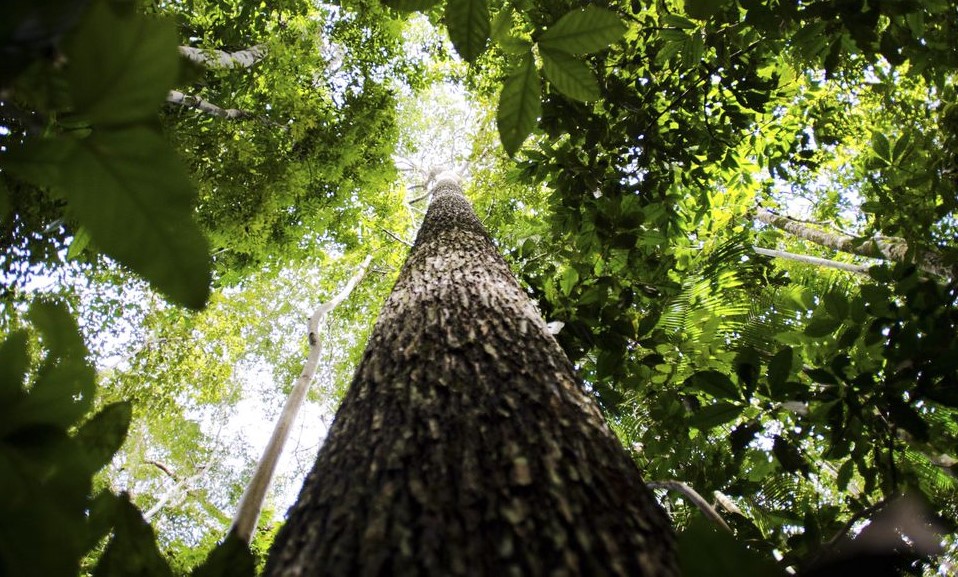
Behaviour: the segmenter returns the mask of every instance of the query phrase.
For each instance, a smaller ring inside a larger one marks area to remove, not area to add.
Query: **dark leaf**
[[[473,62],[484,51],[489,38],[491,27],[490,17],[487,0],[447,0],[445,12],[445,19],[450,38],[460,56],[468,62]]]
[[[713,370],[699,371],[685,380],[684,385],[686,387],[699,390],[717,398],[738,399],[743,398],[738,388],[727,375]]]
[[[211,551],[206,560],[191,573],[191,577],[252,577],[256,574],[255,561],[248,545],[241,540],[234,531],[230,531],[226,539]]]
[[[546,77],[559,92],[570,98],[585,102],[596,100],[600,97],[599,86],[596,78],[589,66],[566,53],[546,49],[542,49],[540,53],[543,63],[543,70]]]
[[[497,126],[504,149],[511,156],[516,153],[535,126],[541,111],[541,101],[539,79],[531,53],[526,53],[521,59],[519,64],[506,79],[500,96],[497,113]]]
[[[738,417],[744,410],[745,406],[726,402],[717,402],[717,403],[703,407],[694,413],[690,419],[690,425],[701,430],[707,430],[731,421]]]
[[[116,518],[113,536],[109,542],[93,573],[94,577],[127,577],[133,575],[144,577],[172,577],[172,572],[158,549],[155,535],[152,528],[143,518],[138,509],[131,503],[125,494],[119,497],[116,503]]]
[[[160,134],[147,128],[134,126],[114,131],[98,131],[85,140],[63,168],[64,179],[71,184],[63,190],[73,212],[103,252],[128,266],[178,303],[197,309],[205,305],[211,278],[209,251],[205,238],[193,218],[194,189],[182,164]]]
[[[99,470],[109,462],[125,440],[132,416],[132,408],[129,402],[118,402],[107,406],[79,428],[76,434],[76,439],[86,451],[90,466],[91,473]]]
[[[678,537],[678,549],[681,572],[684,577],[783,577],[787,574],[769,557],[748,548],[731,534],[719,528],[699,514]]]

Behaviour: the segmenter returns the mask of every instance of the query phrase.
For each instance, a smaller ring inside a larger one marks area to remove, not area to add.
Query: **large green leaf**
[[[589,66],[566,53],[553,50],[542,49],[540,53],[543,63],[543,70],[546,77],[559,92],[573,99],[585,102],[596,100],[600,97],[598,82]]]
[[[145,521],[137,508],[130,503],[126,495],[122,495],[116,500],[115,507],[116,519],[113,535],[94,572],[94,577],[124,577],[134,575],[145,577],[172,577],[172,572],[162,555],[157,548],[156,538],[150,525]]]
[[[701,430],[707,430],[731,421],[738,417],[744,410],[744,406],[727,402],[717,402],[717,403],[703,407],[693,414],[690,420],[690,425]]]
[[[135,126],[112,131],[98,131],[83,141],[62,169],[67,184],[63,190],[73,213],[90,234],[96,245],[108,255],[139,273],[161,291],[179,303],[194,308],[202,308],[208,296],[210,279],[210,262],[206,240],[192,217],[193,188],[182,165],[159,133],[144,127]]]
[[[782,576],[786,574],[771,558],[748,548],[730,533],[721,530],[699,514],[678,537],[679,559],[683,576],[688,577],[763,577]]]
[[[154,117],[170,88],[174,86],[179,71],[178,36],[174,22],[132,14],[122,17],[116,14],[105,1],[95,1],[65,49],[68,64],[67,76],[77,112],[94,124],[121,124]]]
[[[448,0],[445,12],[445,19],[450,38],[460,56],[468,62],[473,62],[484,51],[489,38],[491,27],[489,10],[487,0]]]
[[[125,440],[132,416],[132,409],[129,402],[117,402],[107,406],[79,428],[76,435],[77,440],[85,450],[90,467],[91,473],[99,470],[109,462]]]
[[[212,550],[203,564],[199,566],[191,573],[191,577],[253,577],[256,573],[255,567],[256,563],[248,545],[231,530],[225,540]]]
[[[594,6],[569,11],[539,37],[538,42],[541,48],[561,51],[571,54],[585,54],[595,52],[606,48],[623,36],[627,28],[620,18],[612,11]]]
[[[534,128],[541,111],[541,99],[539,79],[531,52],[522,56],[519,64],[506,79],[500,96],[497,113],[497,126],[504,149],[511,156],[516,152]]]
[[[684,386],[699,390],[717,398],[721,398],[740,399],[742,396],[738,386],[735,385],[727,375],[713,370],[706,370],[697,372],[685,380]]]

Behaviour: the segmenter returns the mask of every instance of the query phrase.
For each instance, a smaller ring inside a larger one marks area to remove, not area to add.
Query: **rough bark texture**
[[[270,554],[265,575],[392,576],[421,575],[545,576],[579,575],[678,576],[670,524],[644,484],[637,469],[573,374],[573,369],[486,234],[454,180],[440,179],[419,236],[377,323],[357,372],[315,465]]]
[[[913,257],[909,253],[909,247],[905,240],[892,237],[874,238],[861,242],[851,236],[831,233],[819,230],[785,216],[779,215],[759,207],[755,213],[758,219],[779,229],[819,245],[839,251],[866,257],[905,263],[914,263],[917,268],[929,274],[948,279],[955,278],[956,271],[939,253],[919,250]]]

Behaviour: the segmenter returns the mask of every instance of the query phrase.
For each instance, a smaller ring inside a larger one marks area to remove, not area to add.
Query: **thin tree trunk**
[[[756,212],[756,217],[763,222],[798,237],[828,248],[839,251],[866,257],[905,263],[913,263],[921,270],[929,274],[948,279],[955,277],[955,271],[940,254],[930,251],[917,251],[913,258],[909,258],[909,248],[905,240],[897,238],[874,238],[861,242],[848,235],[830,233],[819,230],[802,223],[759,207]]]
[[[231,53],[220,50],[206,49],[184,46],[179,47],[180,54],[191,61],[208,68],[226,69],[241,68],[249,68],[266,56],[266,47],[262,45],[256,45],[247,49]]]
[[[231,119],[241,119],[251,117],[250,113],[243,110],[233,108],[225,109],[201,98],[197,96],[188,95],[176,90],[169,90],[166,101],[169,103],[194,108],[204,113],[223,118]]]
[[[867,276],[869,267],[865,265],[859,265],[821,258],[808,255],[799,254],[776,250],[766,249],[758,247],[753,247],[754,252],[760,255],[785,259],[812,265],[821,266],[843,270]]]
[[[277,421],[272,434],[252,478],[244,492],[233,521],[232,529],[246,544],[250,542],[261,512],[265,497],[274,474],[278,461],[289,435],[289,431],[302,405],[317,370],[321,352],[321,344],[319,340],[319,326],[325,316],[345,300],[364,276],[372,259],[371,254],[363,262],[358,270],[349,280],[340,292],[329,301],[318,306],[308,321],[307,330],[309,350],[303,370],[296,380]]]
[[[264,574],[326,576],[537,576],[541,575],[678,576],[672,530],[634,464],[610,429],[530,300],[518,285],[473,212],[453,176],[439,178],[417,241],[379,318],[352,383],[296,504],[273,544]]]

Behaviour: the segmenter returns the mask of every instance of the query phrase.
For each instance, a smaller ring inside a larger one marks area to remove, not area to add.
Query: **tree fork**
[[[443,175],[434,187],[433,198],[415,244],[376,325],[353,380],[315,464],[270,553],[265,575],[324,575],[333,576],[565,575],[678,576],[672,531],[667,518],[646,487],[633,461],[607,426],[596,404],[575,377],[572,367],[475,216],[455,177]]]

